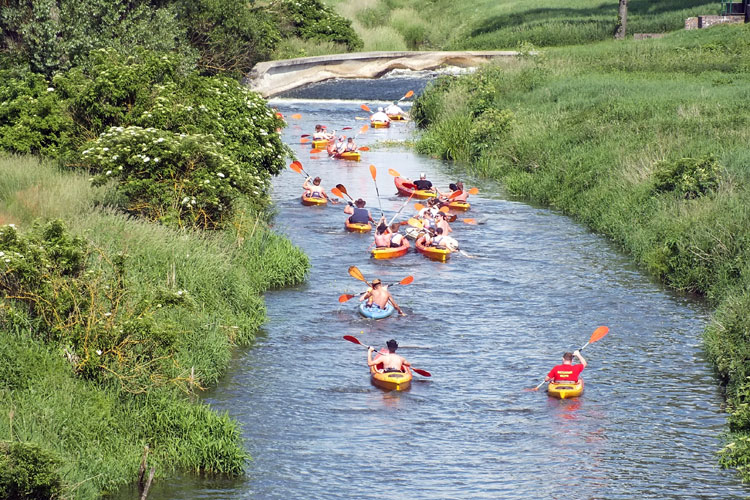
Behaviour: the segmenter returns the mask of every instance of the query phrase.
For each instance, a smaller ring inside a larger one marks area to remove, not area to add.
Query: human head
[[[363,208],[366,204],[365,200],[364,200],[360,198],[355,201],[355,205],[359,208]]]
[[[573,358],[573,354],[570,352],[565,352],[563,355],[563,361],[572,362]]]
[[[350,136],[347,140],[347,142],[351,143],[353,142],[353,138],[351,137]]]
[[[392,233],[396,233],[399,231],[400,225],[399,223],[395,222],[390,225],[390,230]]]
[[[463,191],[464,187],[463,183],[460,181],[459,180],[456,184],[456,185],[458,189],[459,190]]]
[[[378,234],[382,234],[386,231],[387,227],[388,226],[384,223],[380,223],[377,227],[377,229],[376,229]]]
[[[429,206],[433,206],[437,204],[438,202],[439,201],[435,198],[429,198],[427,202]]]
[[[315,126],[315,131],[318,132],[322,130],[322,126],[323,125],[317,124]]]
[[[320,177],[315,177],[313,180],[313,184],[317,186],[320,185],[321,181]]]
[[[420,172],[420,179],[426,179],[426,173],[422,172],[421,174]]]
[[[389,339],[386,344],[389,351],[389,352],[393,353],[397,350],[398,346],[398,343],[393,339]]]
[[[452,191],[457,191],[458,189],[457,184],[453,183],[450,183],[449,185],[449,189]]]
[[[340,136],[338,140],[340,141],[344,141],[345,140],[345,136],[341,135],[343,136]]]
[[[445,217],[445,213],[443,212],[438,212],[435,216],[436,218],[441,217],[439,218],[443,218]]]
[[[437,235],[442,235],[443,233],[443,228],[441,227],[437,227],[435,231]]]
[[[383,112],[384,108],[381,106],[382,107],[378,107],[378,111],[381,112]]]

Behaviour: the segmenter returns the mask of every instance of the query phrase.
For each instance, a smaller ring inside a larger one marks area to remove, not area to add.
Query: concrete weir
[[[270,97],[285,91],[307,84],[335,78],[376,78],[394,69],[428,70],[446,66],[467,67],[475,67],[490,60],[513,57],[519,54],[515,51],[439,51],[431,52],[403,51],[393,52],[384,51],[380,52],[349,53],[263,62],[256,65],[247,77],[246,82],[251,88],[266,97]]]

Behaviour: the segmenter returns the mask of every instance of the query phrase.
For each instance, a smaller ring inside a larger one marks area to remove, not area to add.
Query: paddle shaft
[[[403,209],[409,202],[413,196],[414,192],[413,190],[409,197],[406,201],[399,209],[393,217],[388,224],[388,226],[390,226]]]

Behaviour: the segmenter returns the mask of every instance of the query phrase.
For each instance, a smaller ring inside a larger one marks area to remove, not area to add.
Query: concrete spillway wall
[[[376,78],[394,69],[429,70],[445,66],[468,67],[475,67],[490,60],[514,57],[519,54],[514,51],[464,51],[442,52],[418,52],[403,51],[399,52],[376,52],[354,53],[320,56],[257,63],[246,79],[247,84],[254,90],[267,97],[307,84],[334,78]]]

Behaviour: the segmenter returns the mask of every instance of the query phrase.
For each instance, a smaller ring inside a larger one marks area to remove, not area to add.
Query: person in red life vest
[[[568,352],[563,354],[563,363],[552,368],[546,377],[544,381],[552,381],[556,383],[563,382],[569,382],[574,383],[578,381],[580,374],[587,365],[586,361],[582,356],[579,350],[577,350],[572,353]],[[573,359],[574,357],[578,358],[579,364],[573,364]]]

